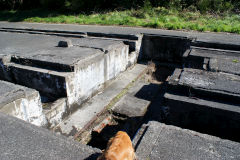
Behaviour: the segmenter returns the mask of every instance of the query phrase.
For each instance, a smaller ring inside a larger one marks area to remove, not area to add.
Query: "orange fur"
[[[130,138],[126,132],[120,131],[114,136],[114,137],[110,139],[108,143],[107,148],[103,153],[98,159],[99,160],[134,160],[136,159],[133,146]]]

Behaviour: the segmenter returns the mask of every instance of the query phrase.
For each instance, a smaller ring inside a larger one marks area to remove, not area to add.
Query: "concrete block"
[[[126,70],[128,63],[128,54],[129,48],[121,41],[93,38],[68,38],[68,40],[72,40],[73,47],[58,47],[56,46],[59,41],[64,40],[62,37],[41,35],[6,33],[1,32],[0,35],[5,38],[0,40],[1,44],[0,49],[3,55],[10,55],[10,61],[7,63],[1,63],[2,69],[0,72],[3,72],[4,78],[6,79],[28,87],[36,89],[46,96],[56,98],[68,97],[68,106],[78,106],[94,94],[103,87],[104,83],[116,77],[120,73]],[[5,68],[11,68],[8,70]]]
[[[201,38],[197,39],[197,40],[192,42],[191,45],[194,46],[198,47],[213,48],[219,49],[232,50],[240,51],[240,47],[239,43],[235,42],[236,43],[226,41],[224,42],[217,40],[210,39],[212,40],[210,40],[206,38],[207,39]]]
[[[129,117],[143,117],[145,114],[149,105],[150,105],[150,101],[149,101],[142,99],[137,98],[132,96],[126,95],[118,102],[115,105],[112,109],[112,110],[115,114],[124,116]]]
[[[36,125],[39,126],[46,126],[47,122],[46,118],[42,111],[42,106],[39,93],[35,90],[3,81],[0,81],[0,112],[16,117]]]
[[[184,95],[191,96],[193,95],[216,99],[224,101],[233,103],[239,105],[240,103],[239,99],[240,95],[240,83],[239,81],[240,77],[236,75],[229,74],[223,73],[210,72],[196,69],[185,68],[179,75],[176,75],[177,79],[172,77],[175,77],[175,75],[172,75],[168,83],[169,84],[168,88],[170,89],[168,90],[174,90],[183,93]]]
[[[64,41],[59,41],[58,43],[58,47],[72,47],[73,45],[71,40],[66,40]]]
[[[67,138],[59,135],[55,135],[54,133],[49,131],[49,130],[31,125],[21,120],[0,113],[0,146],[1,144],[0,153],[0,159],[4,160],[15,159],[24,160],[29,159],[46,159],[57,160],[62,159],[81,160],[88,159],[93,160],[97,158],[101,152],[100,150],[77,142]]]
[[[177,159],[202,159],[206,160],[219,159],[240,159],[240,152],[239,150],[240,144],[232,141],[222,139],[212,136],[196,132],[189,130],[167,125],[155,121],[151,121],[142,127],[132,142],[135,144],[136,152],[138,159],[144,159],[155,160],[160,159],[164,160]]]
[[[211,58],[209,62],[209,70],[215,72],[222,72],[229,73],[237,75],[240,75],[240,57],[231,57],[222,59],[218,58]]]
[[[239,106],[231,104],[226,104],[212,100],[207,99],[203,99],[195,97],[189,97],[177,94],[165,93],[164,98],[165,103],[163,104],[166,106],[167,110],[165,117],[166,117],[166,123],[198,131],[202,133],[206,133],[220,137],[229,139],[237,141],[240,141],[239,135],[240,133],[240,110]]]
[[[49,103],[44,105],[44,114],[45,114],[49,124],[49,127],[52,128],[54,127],[61,122],[68,113],[67,106],[67,102],[66,98],[62,98],[60,99],[59,99],[54,102],[49,104]]]
[[[204,61],[204,60],[209,59],[232,59],[239,59],[240,53],[239,51],[226,50],[218,49],[207,48],[195,47],[191,47],[190,51],[188,54],[183,57],[185,65],[185,67],[200,69],[203,69]]]

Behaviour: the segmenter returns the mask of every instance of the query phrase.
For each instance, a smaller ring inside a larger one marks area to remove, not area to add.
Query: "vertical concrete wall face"
[[[190,46],[192,39],[185,37],[170,36],[158,35],[149,35],[147,34],[143,36],[142,51],[140,57],[142,59],[155,60],[175,62],[181,62],[182,58],[182,56],[186,50],[190,48]]]
[[[80,104],[88,98],[92,96],[98,90],[102,87],[105,82],[114,78],[121,72],[125,70],[127,66],[128,62],[128,46],[124,45],[120,47],[110,51],[105,54],[101,54],[93,59],[89,61],[85,62],[82,62],[82,64],[77,64],[75,67],[75,71],[66,78],[66,83],[68,102],[70,108],[75,104]]]
[[[19,86],[17,86],[13,84],[1,81],[0,80],[1,88],[1,89],[5,90],[4,94],[2,95],[3,91],[1,94],[0,103],[0,111],[9,115],[14,116],[21,119],[29,122],[38,126],[45,126],[47,125],[47,121],[42,109],[42,104],[40,100],[40,96],[38,92],[34,90]]]
[[[41,92],[52,96],[53,97],[64,97],[66,96],[65,85],[65,79],[64,74],[60,75],[54,75],[54,73],[47,70],[41,69],[32,68],[27,66],[21,67],[23,66],[20,66],[12,65],[11,70],[15,80],[16,80],[18,84],[24,85],[28,87],[36,89]]]
[[[117,76],[118,74],[126,69],[128,62],[128,47],[126,46],[122,46],[114,50],[109,52],[110,53],[105,54],[105,58],[107,65],[106,67],[107,71],[107,79],[105,80],[109,80]]]
[[[104,59],[103,55],[102,55],[98,57],[98,60],[92,62],[88,62],[85,64],[77,68],[75,68],[75,72],[70,75],[66,78],[66,81],[67,95],[69,107],[70,106],[74,104],[80,104],[90,96],[96,89],[100,87],[99,85],[103,83],[104,81]]]
[[[51,128],[55,126],[60,123],[65,115],[66,115],[67,111],[67,102],[66,98],[62,98],[58,99],[58,100],[51,104],[50,109],[47,109],[45,108],[44,112],[47,118],[49,125],[50,129]]]

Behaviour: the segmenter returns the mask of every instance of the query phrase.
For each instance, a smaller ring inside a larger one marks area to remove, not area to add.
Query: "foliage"
[[[198,10],[202,13],[211,12],[215,12],[217,13],[229,11],[239,12],[240,4],[240,0],[0,0],[0,9],[9,9],[7,10],[15,9],[13,10],[19,9],[40,8],[69,11],[78,12],[87,12],[108,10],[121,10],[134,8],[135,9],[144,8],[147,6],[158,7],[162,7],[174,9],[179,10],[184,10],[189,8]]]
[[[162,7],[155,7],[148,9],[148,5],[146,2],[145,7],[137,9],[136,10],[132,9],[121,11],[113,11],[101,13],[83,14],[85,13],[75,14],[64,14],[60,12],[46,11],[41,10],[21,11],[4,11],[0,12],[0,20],[7,21],[19,21],[49,23],[64,23],[87,24],[112,25],[136,26],[145,27],[158,28],[174,30],[194,30],[198,31],[227,32],[236,33],[240,34],[240,15],[231,13],[221,14],[223,15],[209,14],[211,13],[202,14],[198,11],[193,11],[193,12],[186,10],[182,11],[178,11],[175,9],[169,9]]]

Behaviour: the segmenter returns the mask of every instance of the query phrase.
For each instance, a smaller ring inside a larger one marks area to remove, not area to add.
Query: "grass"
[[[114,11],[102,13],[82,14],[63,14],[56,12],[44,11],[40,10],[22,11],[0,11],[0,21],[20,21],[29,22],[52,23],[82,24],[116,25],[144,27],[167,29],[172,30],[191,30],[202,31],[223,32],[227,32],[236,33],[240,34],[240,15],[227,13],[219,15],[207,14],[202,14],[197,11],[193,12],[189,11],[183,11],[171,10],[160,7],[157,8],[145,9],[118,11]]]

